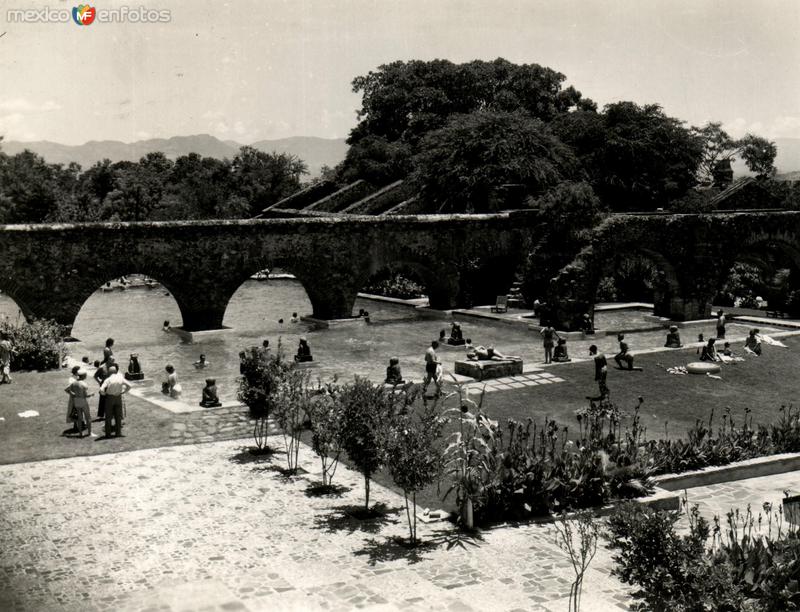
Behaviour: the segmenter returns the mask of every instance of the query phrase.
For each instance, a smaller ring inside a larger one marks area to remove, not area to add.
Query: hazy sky
[[[626,0],[622,1],[514,0],[262,0],[227,2],[199,0],[127,2],[128,6],[171,10],[171,23],[159,24],[8,23],[7,10],[48,7],[71,11],[74,4],[61,1],[0,0],[0,73],[0,133],[10,140],[49,140],[72,144],[101,139],[129,140],[203,133],[244,142],[297,135],[345,137],[354,124],[359,97],[351,92],[351,79],[392,60],[445,58],[456,62],[503,57],[516,63],[538,63],[565,73],[570,84],[601,104],[621,99],[661,104],[668,113],[694,124],[720,119],[737,137],[749,129],[767,137],[800,137],[800,0]],[[123,2],[92,3],[98,10],[123,6]]]

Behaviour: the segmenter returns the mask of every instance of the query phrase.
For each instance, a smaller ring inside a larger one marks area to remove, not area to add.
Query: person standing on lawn
[[[100,394],[106,397],[105,410],[105,435],[107,438],[111,436],[112,418],[114,421],[115,434],[117,438],[122,436],[123,404],[123,395],[131,389],[130,385],[124,377],[118,370],[117,364],[113,364],[109,367],[110,375],[103,382],[100,389]]]
[[[0,384],[7,383],[11,383],[12,379],[10,375],[11,360],[12,356],[16,352],[13,348],[9,336],[6,332],[0,332]]]
[[[105,343],[105,346],[103,350],[103,359],[100,364],[108,363],[109,359],[113,359],[113,352],[114,338],[108,338]]]
[[[425,356],[425,368],[426,374],[423,383],[422,392],[424,396],[431,381],[435,382],[436,388],[436,396],[441,395],[441,386],[439,372],[440,362],[436,350],[439,346],[439,342],[434,340],[426,351]]]
[[[543,338],[543,345],[545,356],[544,364],[548,364],[552,362],[553,349],[555,345],[555,339],[560,339],[555,329],[549,324],[540,329],[540,333]]]
[[[598,353],[598,349],[596,345],[591,345],[589,349],[589,354],[593,357],[595,368],[595,380],[598,384],[600,395],[597,397],[586,396],[588,400],[599,401],[606,399],[610,396],[610,391],[607,385],[607,375],[608,371],[607,364],[607,359],[604,353]]]
[[[717,311],[716,334],[716,339],[724,339],[726,331],[726,318],[724,313],[721,309]]]
[[[113,356],[109,356],[106,362],[101,364],[94,373],[93,377],[97,382],[100,387],[111,374],[110,367],[116,365],[115,360]],[[97,415],[98,419],[104,419],[106,414],[106,403],[107,397],[103,394],[99,395],[98,411]]]
[[[86,383],[87,371],[82,368],[76,372],[77,379],[72,382],[67,390],[70,395],[77,417],[75,424],[80,436],[83,437],[83,425],[85,422],[87,429],[87,434],[90,438],[92,434],[90,410],[88,400],[93,394]]]

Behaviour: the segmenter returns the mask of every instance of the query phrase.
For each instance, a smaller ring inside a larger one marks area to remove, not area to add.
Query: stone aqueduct
[[[357,216],[219,221],[0,226],[0,289],[13,298],[27,317],[48,317],[70,327],[86,299],[107,281],[131,273],[144,273],[160,281],[176,299],[187,331],[221,328],[228,301],[240,285],[256,271],[277,266],[294,274],[304,287],[318,319],[349,318],[358,291],[374,273],[384,268],[403,267],[412,269],[426,284],[432,308],[446,309],[458,306],[464,263],[493,259],[504,271],[491,279],[508,287],[529,241],[535,241],[548,225],[535,211],[489,215],[361,217]],[[554,322],[561,328],[573,329],[582,313],[591,311],[598,280],[625,255],[635,253],[651,259],[659,269],[661,281],[655,292],[655,313],[681,320],[708,316],[711,302],[734,262],[746,258],[766,262],[765,253],[776,253],[786,267],[800,269],[800,212],[745,212],[701,215],[613,215],[596,228],[589,245],[551,281],[548,298]]]

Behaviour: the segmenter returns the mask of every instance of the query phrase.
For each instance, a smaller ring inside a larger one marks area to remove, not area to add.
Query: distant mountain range
[[[223,141],[206,134],[191,136],[179,136],[166,139],[151,139],[128,143],[117,141],[90,141],[82,145],[73,146],[47,141],[24,142],[8,141],[0,142],[3,151],[11,155],[29,149],[45,158],[48,162],[66,164],[74,161],[87,168],[96,162],[106,158],[116,161],[137,161],[147,153],[161,151],[171,159],[193,152],[203,156],[219,158],[233,158],[243,144],[230,140]],[[298,156],[308,165],[310,177],[318,176],[323,165],[333,167],[344,159],[348,149],[344,139],[327,139],[315,137],[291,137],[282,139],[258,141],[252,144],[254,148],[267,152],[287,153]],[[775,163],[779,174],[789,174],[800,171],[800,138],[780,138],[775,140],[778,150]],[[740,159],[732,165],[736,176],[749,174],[745,165]]]
[[[233,158],[243,145],[231,140],[223,141],[206,134],[190,136],[178,136],[167,139],[150,139],[127,143],[119,141],[90,141],[82,145],[73,146],[47,141],[22,142],[2,141],[0,146],[5,153],[12,155],[27,149],[39,154],[48,162],[67,164],[71,162],[78,162],[84,169],[105,158],[115,161],[136,161],[148,153],[162,151],[170,160],[193,152],[203,156],[219,158]],[[250,146],[265,152],[289,153],[297,156],[307,163],[310,176],[318,176],[323,165],[333,167],[344,159],[348,146],[343,139],[328,139],[313,137],[292,137],[282,139],[257,141]]]

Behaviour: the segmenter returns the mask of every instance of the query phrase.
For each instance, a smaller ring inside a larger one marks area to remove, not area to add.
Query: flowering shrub
[[[678,473],[710,466],[719,466],[751,458],[789,452],[800,452],[800,411],[790,406],[782,406],[779,410],[781,417],[769,426],[759,425],[754,429],[750,409],[745,409],[741,424],[737,423],[729,408],[724,411],[722,425],[715,434],[713,426],[714,416],[712,412],[707,425],[698,419],[689,431],[687,439],[668,439],[646,442],[642,451],[650,457],[653,474]]]
[[[285,359],[280,342],[274,355],[260,347],[251,347],[240,353],[240,376],[237,398],[249,408],[251,417],[255,420],[253,436],[258,450],[268,450],[267,442],[269,427],[269,418],[274,408],[280,384],[294,365]]]
[[[688,509],[689,534],[677,535],[675,527],[680,513],[660,511],[634,504],[624,504],[609,518],[607,539],[617,565],[611,572],[624,582],[635,586],[633,610],[685,611],[704,610],[737,611],[741,610],[760,611],[787,610],[800,608],[800,538],[796,527],[784,525],[781,511],[774,512],[771,504],[765,503],[756,517],[748,506],[746,512],[732,511],[726,515],[726,528],[722,528],[719,516],[710,523],[700,516],[697,506]]]
[[[479,406],[462,402],[463,409],[459,411],[459,431],[454,433],[446,451],[448,473],[454,477],[449,492],[455,490],[459,504],[468,498],[474,509],[477,522],[525,519],[537,515],[602,505],[613,499],[634,497],[646,494],[652,489],[646,455],[639,453],[639,436],[622,437],[618,410],[608,402],[590,404],[589,408],[577,414],[581,433],[576,441],[570,440],[568,429],[547,418],[541,426],[531,418],[524,423],[508,420],[505,429],[479,412],[473,413],[470,409]]]
[[[7,333],[16,354],[12,357],[11,366],[13,370],[44,370],[60,368],[66,355],[66,347],[63,340],[66,334],[66,329],[54,321],[43,319],[35,319],[29,322],[24,321],[14,324],[8,321],[0,321],[0,332]]]
[[[364,292],[372,294],[401,299],[413,299],[421,297],[426,294],[425,288],[417,282],[398,273],[394,273],[387,278],[372,279],[370,283],[364,288]]]
[[[648,495],[652,490],[651,476],[722,465],[755,457],[787,452],[800,452],[800,410],[781,406],[779,419],[772,425],[753,427],[751,411],[746,410],[740,424],[726,408],[721,427],[715,431],[713,412],[707,423],[698,420],[686,439],[646,440],[639,414],[642,398],[634,409],[628,426],[622,427],[623,416],[617,406],[608,401],[590,402],[586,408],[576,411],[578,435],[572,440],[568,429],[547,418],[542,424],[530,419],[523,423],[509,419],[504,428],[481,412],[481,405],[459,398],[461,409],[446,411],[459,426],[451,436],[445,454],[445,471],[452,483],[445,496],[454,490],[459,508],[468,499],[474,510],[477,523],[524,519],[533,516],[604,505],[611,501]]]

